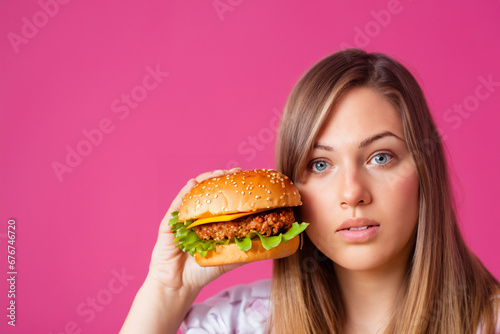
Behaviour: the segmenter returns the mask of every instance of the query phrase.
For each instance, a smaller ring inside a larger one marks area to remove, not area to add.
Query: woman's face
[[[372,89],[362,87],[352,89],[346,93],[332,111],[330,116],[317,138],[313,150],[309,153],[308,163],[303,179],[297,184],[302,196],[301,218],[310,224],[306,231],[312,242],[338,266],[352,270],[362,270],[381,269],[388,266],[400,266],[405,264],[413,246],[418,212],[418,179],[416,169],[406,144],[400,117],[397,111],[387,100]]]

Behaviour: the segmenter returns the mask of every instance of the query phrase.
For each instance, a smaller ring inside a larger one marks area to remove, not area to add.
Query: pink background
[[[462,227],[467,243],[496,277],[500,277],[499,178],[500,46],[500,1],[392,1],[246,1],[242,0],[112,1],[1,0],[0,5],[0,167],[0,333],[111,333],[118,332],[135,294],[144,279],[159,223],[174,196],[189,178],[208,170],[237,166],[248,168],[273,168],[273,147],[277,120],[292,87],[306,69],[325,56],[347,46],[355,46],[392,55],[407,65],[421,82],[449,152]],[[17,225],[17,328],[7,326],[7,220],[13,216]],[[259,262],[242,267],[204,288],[199,301],[230,285],[271,277],[271,262]],[[68,149],[82,152],[81,162],[74,156],[67,162]],[[68,166],[58,178],[53,163]],[[86,140],[85,132],[89,132],[94,144]],[[149,71],[160,72],[153,78]]]

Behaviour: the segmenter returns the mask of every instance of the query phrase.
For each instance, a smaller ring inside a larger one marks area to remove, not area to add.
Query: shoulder
[[[269,303],[271,280],[262,280],[246,285],[238,285],[231,287],[208,299],[203,302],[195,304],[191,307],[180,328],[182,332],[187,334],[194,333],[264,333],[269,311]]]

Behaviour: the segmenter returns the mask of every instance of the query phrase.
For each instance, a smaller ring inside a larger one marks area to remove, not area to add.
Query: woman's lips
[[[345,241],[353,243],[359,243],[366,242],[372,239],[375,235],[379,228],[379,224],[373,220],[365,218],[352,218],[344,221],[339,227],[336,231]]]

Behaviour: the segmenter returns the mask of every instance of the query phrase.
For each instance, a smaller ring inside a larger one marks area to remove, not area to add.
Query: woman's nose
[[[367,181],[364,175],[355,169],[353,168],[343,172],[340,177],[341,177],[339,199],[341,208],[353,208],[359,205],[365,205],[370,204],[372,200],[371,195],[368,189],[367,185]]]

